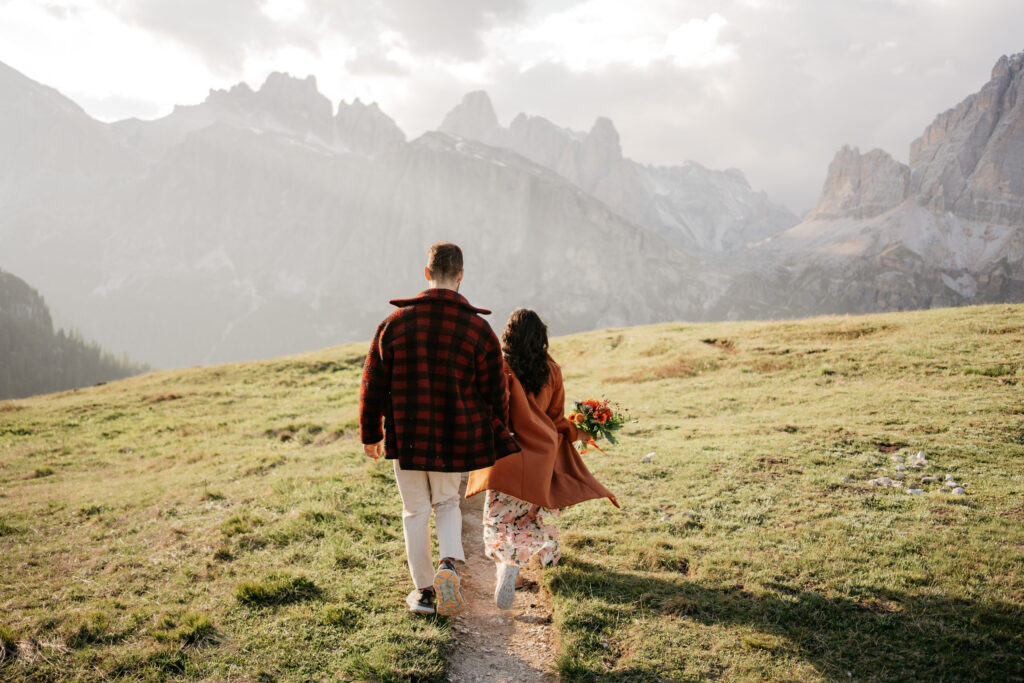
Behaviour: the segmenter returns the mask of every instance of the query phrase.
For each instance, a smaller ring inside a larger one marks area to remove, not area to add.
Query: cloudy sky
[[[752,185],[799,213],[813,205],[832,155],[841,144],[883,148],[905,162],[910,142],[934,117],[983,85],[999,55],[1024,51],[1024,1],[1015,0],[366,0],[0,0],[0,60],[38,81],[54,86],[101,120],[160,117],[175,104],[201,102],[210,88],[223,88],[244,80],[257,88],[270,70],[316,76],[321,90],[334,101],[356,98],[379,102],[411,138],[436,126],[467,90],[487,89],[504,124],[522,110],[585,131],[600,114],[614,119],[627,155],[644,163],[671,164],[693,159],[713,168],[737,167],[745,172]]]

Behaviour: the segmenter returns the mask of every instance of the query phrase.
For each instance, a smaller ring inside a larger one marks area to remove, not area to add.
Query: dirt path
[[[536,584],[538,569],[525,568],[520,571],[533,585],[517,591],[512,610],[502,611],[495,606],[493,596],[495,573],[493,562],[483,554],[481,520],[484,494],[462,501],[463,525],[463,540],[467,561],[461,572],[463,591],[467,601],[467,610],[451,621],[456,644],[450,658],[449,681],[461,683],[490,682],[556,681],[557,677],[549,673],[554,659],[554,647],[550,600]]]

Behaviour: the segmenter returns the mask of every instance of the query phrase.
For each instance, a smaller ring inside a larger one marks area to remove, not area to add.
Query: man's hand
[[[376,463],[383,454],[383,442],[379,442],[374,444],[364,444],[364,452],[366,456],[372,458]]]

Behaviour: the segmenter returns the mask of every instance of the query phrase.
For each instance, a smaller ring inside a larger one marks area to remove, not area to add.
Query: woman
[[[555,565],[560,558],[557,530],[547,518],[559,516],[559,509],[587,500],[606,497],[618,508],[614,495],[598,482],[588,470],[572,444],[578,440],[588,441],[591,435],[577,428],[564,414],[565,395],[560,368],[548,354],[547,328],[536,313],[527,309],[518,309],[511,314],[501,339],[509,383],[510,401],[509,426],[522,451],[498,460],[493,466],[470,473],[466,497],[486,491],[483,522],[485,551],[496,563],[495,602],[500,609],[509,609],[512,605],[518,568],[537,554],[543,566]]]

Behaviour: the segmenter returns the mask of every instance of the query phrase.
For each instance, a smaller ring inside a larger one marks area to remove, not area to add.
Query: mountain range
[[[711,170],[689,160],[668,168],[645,165],[624,157],[614,124],[602,116],[587,133],[569,130],[540,117],[518,114],[506,128],[500,124],[485,92],[470,93],[433,130],[411,141],[376,104],[329,102],[312,79],[272,73],[258,90],[242,83],[156,120],[101,123],[56,91],[0,65],[0,264],[46,294],[55,315],[106,346],[163,367],[274,356],[368,337],[392,298],[420,291],[425,248],[441,238],[459,242],[467,256],[463,292],[477,305],[493,308],[495,328],[515,306],[534,307],[557,333],[658,321],[777,317],[1024,300],[1024,97],[1020,97],[1024,55],[1000,58],[987,85],[938,118],[911,147],[909,166],[878,150],[841,149],[830,167],[820,199],[804,220],[752,189],[739,169]]]

